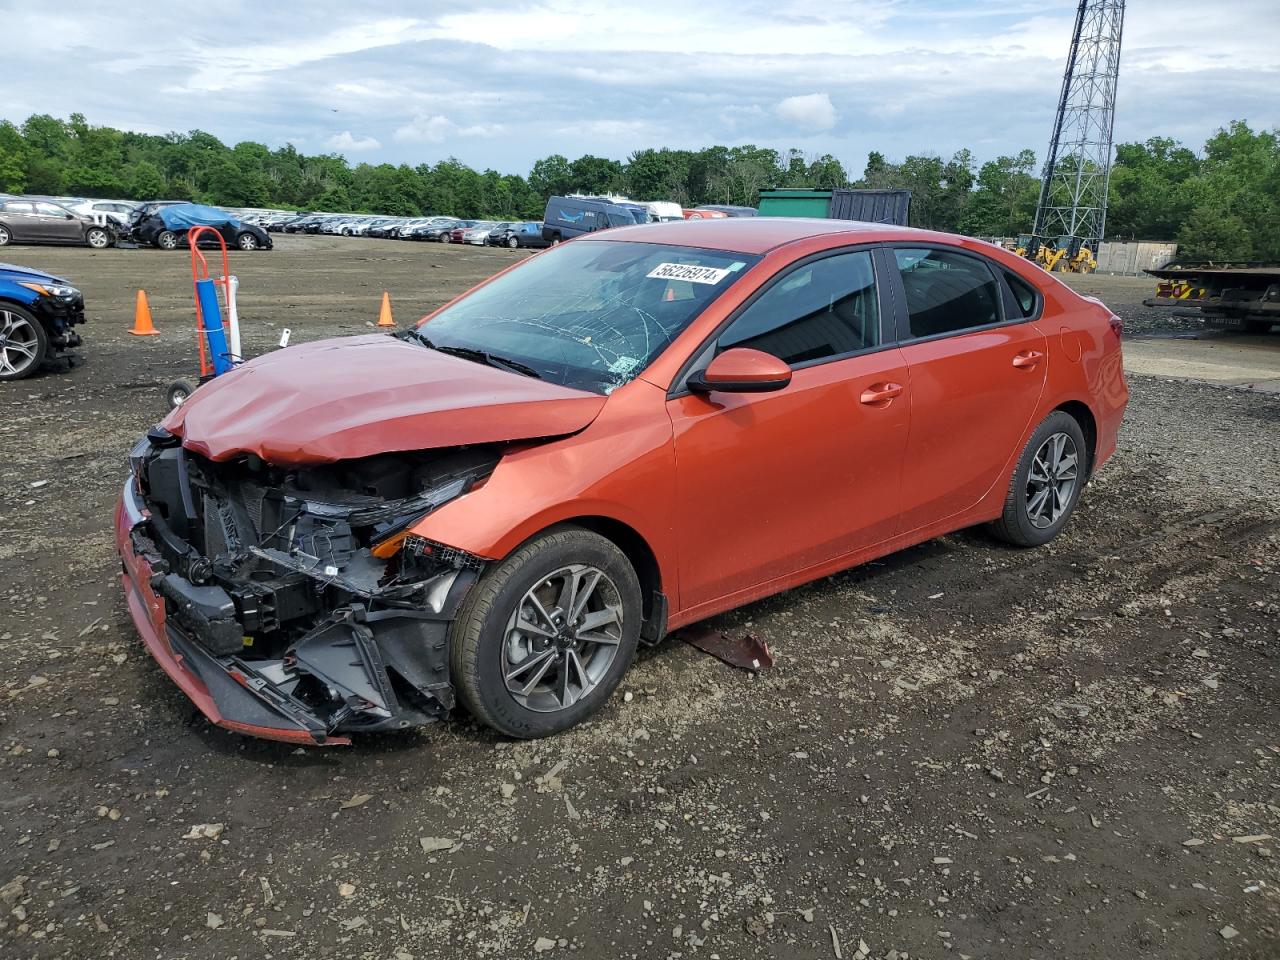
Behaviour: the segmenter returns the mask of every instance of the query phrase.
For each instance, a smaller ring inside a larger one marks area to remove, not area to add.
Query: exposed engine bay
[[[169,641],[198,671],[216,700],[220,690],[243,710],[243,695],[250,692],[276,725],[283,721],[303,728],[319,741],[333,732],[402,729],[444,717],[454,704],[448,664],[448,628],[464,595],[485,565],[481,558],[407,534],[420,518],[485,481],[498,462],[502,449],[491,445],[382,455],[315,466],[281,469],[251,454],[217,463],[183,448],[177,437],[156,426],[130,452],[134,486],[149,518],[131,531],[135,550],[152,564],[152,589],[165,600]]]

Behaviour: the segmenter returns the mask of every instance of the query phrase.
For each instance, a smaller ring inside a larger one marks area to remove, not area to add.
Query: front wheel
[[[99,227],[93,227],[88,230],[85,235],[85,240],[88,246],[94,249],[104,249],[110,245],[111,238],[107,230]]]
[[[16,305],[0,304],[0,381],[18,380],[29,376],[39,368],[48,350],[48,338],[40,322],[30,313]]]
[[[9,229],[5,225],[0,225],[0,247],[7,245],[12,241],[12,235]]]
[[[1065,525],[1077,503],[1087,476],[1089,454],[1080,424],[1064,411],[1054,411],[1036,429],[1022,452],[1010,483],[1002,516],[992,525],[995,535],[1011,544],[1027,547],[1042,545],[1055,537]]]
[[[516,249],[520,246],[520,242],[517,236],[513,235],[507,238],[507,246],[512,249]]]
[[[610,540],[578,527],[564,527],[533,539],[488,572],[471,590],[451,630],[451,665],[453,682],[462,702],[477,719],[509,737],[537,738],[563,731],[590,717],[606,702],[636,654],[643,603],[638,578],[626,556]]]
[[[244,232],[239,235],[237,239],[237,246],[242,251],[253,251],[258,249],[259,243],[257,239],[252,233]]]

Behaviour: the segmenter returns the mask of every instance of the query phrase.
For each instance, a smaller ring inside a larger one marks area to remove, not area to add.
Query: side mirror
[[[792,380],[792,370],[783,360],[762,351],[748,348],[732,348],[716,356],[704,371],[690,376],[687,383],[690,390],[702,393],[717,392],[740,393],[769,392],[784,389]]]
[[[71,213],[66,213],[63,218],[67,220],[72,220],[77,219],[75,215]]]

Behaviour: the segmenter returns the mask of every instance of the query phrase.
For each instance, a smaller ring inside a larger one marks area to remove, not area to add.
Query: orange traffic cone
[[[389,294],[384,291],[381,306],[380,315],[377,324],[378,327],[394,327],[395,323],[392,316]]]
[[[160,331],[154,327],[147,297],[144,290],[139,289],[137,293],[134,326],[128,332],[133,335],[144,336],[159,335]]]

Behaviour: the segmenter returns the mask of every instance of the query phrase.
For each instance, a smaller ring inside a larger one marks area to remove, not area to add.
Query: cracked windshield
[[[555,383],[606,394],[639,375],[701,311],[734,283],[759,257],[697,248],[611,241],[568,243],[537,257],[467,297],[409,335],[433,348]]]

